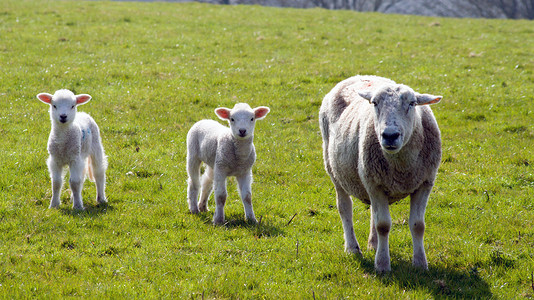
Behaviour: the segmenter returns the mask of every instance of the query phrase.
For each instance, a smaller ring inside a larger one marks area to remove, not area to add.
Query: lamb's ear
[[[215,113],[220,119],[224,120],[228,120],[230,119],[230,115],[231,109],[225,108],[226,107],[222,107],[215,109]]]
[[[425,105],[434,104],[440,102],[442,98],[442,96],[436,96],[428,94],[420,94],[416,93],[417,106],[418,105]]]
[[[360,96],[361,97],[369,101],[370,102],[373,97],[373,93],[369,91],[359,91],[358,93]]]
[[[265,118],[265,117],[270,111],[270,109],[268,107],[264,106],[259,106],[261,107],[254,108],[255,119],[257,120],[261,120],[261,119]]]
[[[75,96],[76,98],[76,103],[77,105],[81,105],[86,103],[90,101],[92,97],[90,95],[86,94],[80,94]]]
[[[48,104],[52,104],[51,103],[53,97],[54,96],[48,93],[39,93],[37,96],[38,99],[44,103]]]

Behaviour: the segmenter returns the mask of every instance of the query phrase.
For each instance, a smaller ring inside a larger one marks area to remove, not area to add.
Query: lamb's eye
[[[229,119],[232,121],[230,122],[234,122],[234,118]]]
[[[412,107],[416,106],[416,102],[414,101],[409,103],[410,107]]]
[[[374,101],[370,103],[372,104],[372,105],[376,107],[378,104],[378,103]]]
[[[53,105],[53,108],[56,109],[57,109],[56,105]]]
[[[74,109],[75,106],[74,105],[70,108],[73,109]]]
[[[251,120],[251,122],[254,121],[254,118],[251,118],[250,122]]]

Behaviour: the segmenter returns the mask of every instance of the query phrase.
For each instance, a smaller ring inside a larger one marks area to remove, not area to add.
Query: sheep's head
[[[381,146],[384,151],[390,154],[398,153],[409,140],[413,132],[417,111],[417,106],[438,103],[442,98],[442,96],[437,96],[417,93],[407,86],[403,85],[394,85],[392,86],[385,86],[374,92],[360,92],[359,95],[369,101],[374,107],[375,113],[374,117],[375,131]]]
[[[268,114],[270,110],[268,107],[262,106],[252,109],[248,104],[244,103],[237,103],[233,109],[228,109],[223,107],[215,109],[215,113],[220,119],[228,121],[230,125],[230,128],[234,137],[238,139],[248,139],[253,137],[254,129],[256,120],[261,120]]]
[[[77,110],[77,106],[87,103],[91,100],[91,96],[86,94],[74,95],[71,91],[63,89],[56,91],[54,95],[47,93],[41,93],[37,95],[38,99],[43,102],[50,105],[50,115],[53,122],[60,124],[67,124],[73,121],[75,117]]]

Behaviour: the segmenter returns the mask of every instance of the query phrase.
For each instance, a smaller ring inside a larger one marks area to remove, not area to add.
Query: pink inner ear
[[[230,111],[227,109],[223,108],[219,108],[215,110],[215,112],[220,118],[224,119],[228,119],[230,118],[229,113],[230,115]]]
[[[255,118],[260,119],[258,118],[262,118],[270,111],[266,108],[257,108],[255,111]]]
[[[428,102],[427,104],[434,104],[440,102],[442,98],[440,97],[438,97]]]
[[[52,99],[52,96],[48,94],[44,93],[41,93],[37,95],[37,98],[43,102],[50,104]]]
[[[90,100],[92,98],[88,95],[80,95],[76,96],[76,103],[78,104],[82,104]]]

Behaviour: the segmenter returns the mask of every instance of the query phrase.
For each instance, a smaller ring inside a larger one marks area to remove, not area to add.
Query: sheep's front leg
[[[432,188],[432,186],[424,186],[411,195],[409,224],[412,237],[413,247],[413,265],[424,269],[428,269],[428,265],[424,248],[423,240],[425,228],[425,221],[424,219],[427,202]]]
[[[377,272],[391,271],[389,247],[389,234],[392,223],[389,211],[389,202],[387,197],[380,192],[378,192],[371,196],[372,215],[377,236],[377,245],[375,257],[375,268]]]
[[[360,254],[361,256],[361,250],[356,238],[354,230],[353,225],[352,201],[348,193],[342,188],[336,184],[335,186],[337,195],[337,206],[341,219],[344,232],[345,246],[345,251],[349,253]]]
[[[237,177],[240,195],[244,206],[245,218],[250,221],[257,223],[253,209],[252,201],[251,197],[252,195],[251,191],[252,177],[252,172],[251,170],[245,175]]]
[[[59,207],[61,203],[60,196],[61,191],[63,183],[63,168],[57,165],[50,156],[48,160],[48,165],[52,183],[52,196],[49,208],[55,208]]]
[[[215,201],[216,206],[213,219],[213,223],[217,225],[221,225],[225,223],[224,208],[227,196],[226,183],[226,174],[223,174],[214,170],[214,183],[213,181]]]
[[[72,194],[73,204],[73,209],[78,210],[84,210],[82,195],[83,184],[84,180],[85,160],[79,159],[73,162],[69,165],[70,173],[70,178],[69,182]]]

